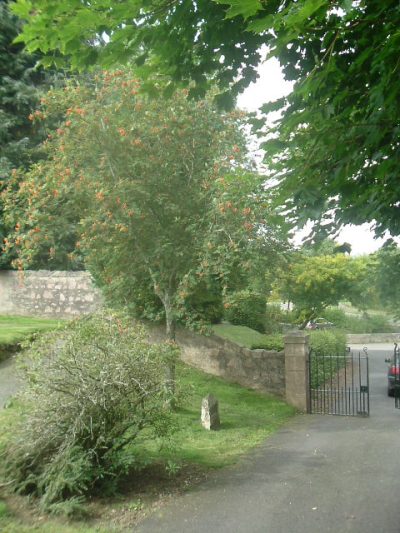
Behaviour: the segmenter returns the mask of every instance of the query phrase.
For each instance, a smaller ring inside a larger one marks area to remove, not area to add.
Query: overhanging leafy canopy
[[[237,92],[253,81],[261,43],[267,44],[271,54],[277,56],[283,68],[286,79],[296,81],[294,92],[274,105],[284,112],[275,130],[275,140],[266,143],[267,160],[274,173],[281,178],[280,199],[294,219],[301,222],[311,218],[329,227],[333,219],[337,225],[348,222],[358,223],[375,220],[377,233],[388,229],[394,234],[400,234],[398,169],[399,165],[399,63],[398,59],[400,8],[395,0],[290,0],[262,2],[258,0],[200,0],[196,2],[186,0],[145,2],[141,0],[119,3],[106,0],[60,2],[56,0],[17,0],[15,11],[28,20],[21,38],[31,51],[39,49],[54,58],[54,53],[67,55],[73,67],[81,68],[94,63],[108,64],[132,58],[145,69],[152,69],[169,76],[173,83],[191,84],[192,95],[201,94],[214,83],[225,89],[232,85],[232,93],[220,97],[227,106]],[[105,31],[109,42],[103,41]]]

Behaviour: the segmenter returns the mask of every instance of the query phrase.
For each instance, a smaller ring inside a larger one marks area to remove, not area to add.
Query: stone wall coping
[[[309,337],[309,335],[302,331],[294,331],[287,333],[284,337],[284,342],[289,344],[293,343],[300,344],[304,344],[308,341]]]

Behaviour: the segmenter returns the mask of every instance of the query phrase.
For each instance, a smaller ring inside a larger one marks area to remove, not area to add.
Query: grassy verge
[[[0,530],[9,533],[53,532],[68,533],[95,533],[131,530],[137,519],[162,500],[163,495],[180,492],[184,486],[189,487],[212,468],[218,468],[234,463],[247,451],[261,442],[275,431],[295,413],[294,409],[278,399],[255,392],[180,364],[177,370],[178,378],[184,386],[190,389],[176,413],[177,430],[169,446],[160,448],[160,443],[141,439],[132,451],[140,456],[150,466],[140,475],[136,474],[127,484],[130,490],[118,499],[93,501],[88,505],[89,519],[68,524],[55,518],[41,516],[23,499],[3,493],[3,501],[7,506],[2,514],[0,506]],[[201,399],[210,392],[218,398],[220,407],[221,430],[212,432],[204,430],[200,423]],[[23,407],[16,402],[11,407],[0,413],[0,450],[14,426],[23,416]],[[123,525],[117,521],[117,517],[124,516]]]
[[[0,344],[11,344],[19,342],[31,334],[37,332],[51,329],[57,327],[60,323],[60,319],[52,319],[32,317],[10,316],[0,316]]]
[[[6,358],[11,353],[16,350],[18,343],[29,337],[31,335],[37,332],[44,331],[55,328],[60,324],[60,320],[56,319],[51,319],[31,317],[11,316],[6,315],[4,316],[0,316],[0,361]]]
[[[143,447],[150,456],[181,462],[192,462],[208,467],[221,467],[236,461],[240,455],[256,445],[273,432],[294,413],[294,409],[282,401],[271,396],[267,396],[231,383],[186,366],[181,365],[178,374],[183,385],[189,387],[191,391],[183,406],[177,413],[177,421],[179,428],[173,439],[171,449],[159,451],[153,443],[148,443]],[[199,424],[201,399],[211,392],[219,401],[221,427],[220,431],[205,431]]]
[[[278,333],[276,334],[263,334],[245,326],[237,326],[225,323],[223,324],[218,324],[213,326],[213,330],[214,334],[250,349],[261,348],[272,350],[283,350],[283,335]]]

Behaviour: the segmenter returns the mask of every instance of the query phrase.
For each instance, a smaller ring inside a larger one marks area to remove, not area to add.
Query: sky
[[[288,94],[292,88],[292,84],[284,80],[278,61],[274,58],[264,62],[258,67],[259,78],[256,82],[251,84],[238,98],[238,106],[249,111],[254,111],[259,108],[262,104]],[[374,235],[367,223],[361,226],[348,225],[343,228],[336,240],[340,243],[347,242],[351,244],[352,248],[352,255],[360,255],[372,253],[381,247],[386,239],[374,239]],[[307,233],[307,231],[301,231],[296,236],[294,240],[295,244],[300,244],[302,239]]]

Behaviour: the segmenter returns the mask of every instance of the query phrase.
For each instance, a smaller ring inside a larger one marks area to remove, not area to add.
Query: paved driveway
[[[135,531],[153,533],[160,532],[223,533],[325,533],[329,532],[376,533],[400,533],[399,489],[400,485],[400,410],[394,409],[394,400],[386,395],[386,365],[383,358],[391,352],[392,346],[371,346],[370,352],[371,417],[359,418],[312,415],[298,416],[238,465],[213,474],[208,481],[157,512],[137,527]]]

